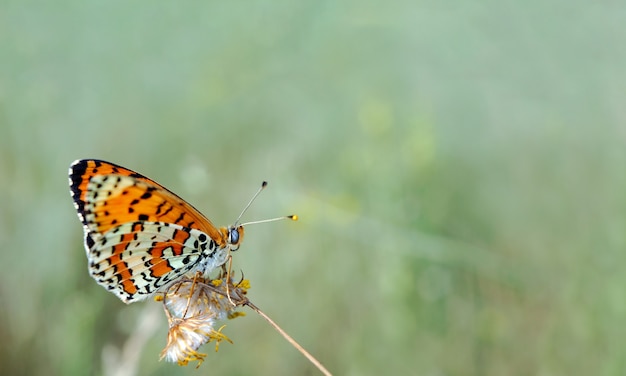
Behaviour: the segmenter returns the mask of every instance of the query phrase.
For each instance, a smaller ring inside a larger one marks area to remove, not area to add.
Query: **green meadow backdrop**
[[[51,2],[5,0],[0,2],[0,375],[317,375],[317,371],[255,312],[225,323],[224,333],[235,343],[203,347],[209,356],[199,370],[158,361],[160,351],[165,344],[167,324],[159,304],[152,301],[127,306],[95,283],[88,274],[81,228],[68,193],[67,170],[73,159],[104,158],[143,173],[181,195],[219,225],[231,224],[263,179],[270,184],[243,218],[247,221],[297,213],[301,220],[250,226],[232,265],[252,282],[248,297],[337,375],[626,375],[626,5],[620,2],[546,1],[248,1],[69,1]]]

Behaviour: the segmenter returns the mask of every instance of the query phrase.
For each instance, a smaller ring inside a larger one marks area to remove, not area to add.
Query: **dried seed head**
[[[167,361],[176,362],[180,365],[186,365],[191,361],[198,361],[198,367],[207,355],[198,352],[199,347],[212,341],[216,341],[216,352],[221,341],[226,340],[232,343],[221,331],[224,325],[217,330],[214,329],[216,321],[235,318],[245,314],[236,311],[237,306],[247,302],[245,295],[249,286],[249,281],[245,280],[235,283],[224,278],[209,280],[199,277],[194,279],[184,278],[172,285],[163,296],[162,300],[169,324],[168,342],[161,354],[161,359],[165,358]]]

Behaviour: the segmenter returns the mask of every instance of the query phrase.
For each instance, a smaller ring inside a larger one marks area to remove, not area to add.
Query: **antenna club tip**
[[[299,217],[297,216],[299,215],[294,215],[296,214],[289,216],[288,218],[292,219],[293,221],[297,221]]]
[[[263,181],[261,187],[264,188],[266,187],[268,183],[266,182],[268,181]]]

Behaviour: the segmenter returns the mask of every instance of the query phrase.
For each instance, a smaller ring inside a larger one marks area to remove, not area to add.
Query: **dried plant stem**
[[[260,309],[248,300],[242,304],[246,305],[256,312],[267,321],[295,348],[300,352],[314,365],[326,376],[332,376],[332,374],[314,357],[308,352],[300,345]]]

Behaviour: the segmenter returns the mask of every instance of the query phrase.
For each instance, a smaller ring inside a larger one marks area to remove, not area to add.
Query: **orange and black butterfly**
[[[238,249],[243,239],[244,232],[243,225],[218,228],[194,207],[158,183],[138,173],[112,163],[99,160],[87,159],[75,161],[70,167],[69,172],[70,190],[78,216],[83,225],[89,272],[96,281],[123,301],[129,303],[144,299],[186,274],[199,272],[206,274],[227,262],[230,252]]]

